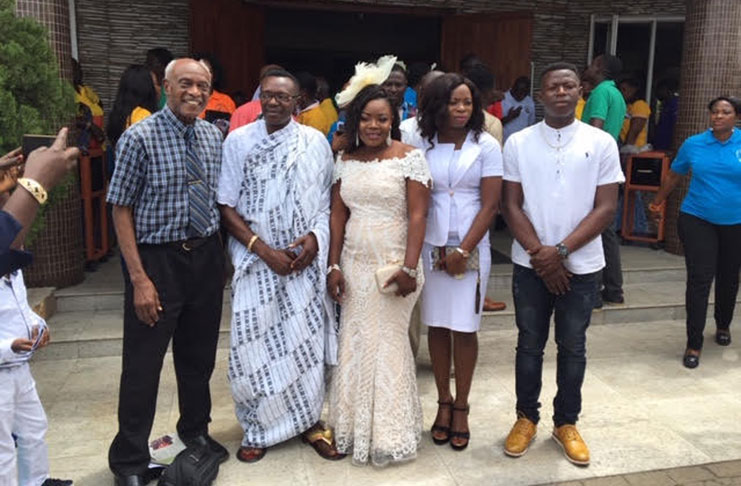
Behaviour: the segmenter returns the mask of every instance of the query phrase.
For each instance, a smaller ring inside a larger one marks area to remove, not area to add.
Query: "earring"
[[[392,139],[390,131],[389,132],[387,136],[386,142],[387,146],[391,146],[392,144]]]
[[[356,133],[355,142],[356,147],[359,147],[360,145],[359,135],[360,134]]]

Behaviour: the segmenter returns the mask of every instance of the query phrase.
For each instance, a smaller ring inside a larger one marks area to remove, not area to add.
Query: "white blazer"
[[[434,246],[444,246],[451,230],[456,231],[462,240],[468,232],[481,207],[480,185],[482,177],[503,176],[502,152],[499,144],[492,136],[485,132],[480,134],[478,142],[474,139],[472,132],[469,132],[462,146],[457,168],[449,178],[449,165],[454,155],[454,144],[439,144],[436,135],[433,146],[420,136],[414,137],[413,143],[424,150],[433,180],[433,186],[428,214],[425,242]],[[450,214],[452,201],[456,202],[457,228],[451,228]],[[488,231],[478,245],[484,247],[489,245]]]

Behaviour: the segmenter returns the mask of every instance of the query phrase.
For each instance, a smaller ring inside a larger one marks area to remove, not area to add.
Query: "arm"
[[[625,144],[630,145],[634,145],[640,133],[646,125],[648,119],[644,118],[639,118],[633,117],[630,122],[629,127],[625,140]]]
[[[139,320],[150,326],[154,326],[159,319],[159,312],[163,311],[156,288],[143,267],[139,253],[137,248],[133,215],[131,207],[125,206],[113,205],[112,213],[114,225],[119,244],[133,288],[134,298],[134,309]]]
[[[279,275],[285,276],[291,273],[291,265],[293,258],[285,251],[279,251],[272,248],[260,239],[258,234],[258,238],[254,242],[252,246],[251,251],[261,259],[275,272]],[[248,247],[250,242],[255,234],[234,208],[227,205],[220,204],[219,207],[223,224],[230,234],[246,247]]]
[[[498,209],[502,185],[502,179],[500,176],[482,177],[480,186],[481,198],[481,208],[475,217],[467,233],[461,242],[460,247],[463,251],[471,252],[479,243],[489,229]],[[460,253],[456,251],[448,254],[445,259],[445,268],[448,274],[453,275],[459,275],[465,271],[466,263],[466,258]]]
[[[669,169],[664,179],[663,179],[659,190],[656,194],[651,205],[648,207],[653,206],[658,207],[664,203],[667,198],[682,179],[683,175],[675,172]]]
[[[596,118],[595,119],[594,117],[589,120],[589,124],[600,129],[603,129],[605,120],[604,119]]]
[[[528,253],[531,253],[538,250],[542,245],[532,224],[529,220],[523,209],[524,196],[522,186],[519,182],[504,181],[503,187],[502,214],[513,236]]]
[[[507,114],[502,117],[501,121],[503,125],[505,125],[510,122],[519,117],[522,110],[521,106],[516,107],[510,107],[507,112]]]
[[[79,150],[75,147],[67,148],[67,129],[63,128],[58,133],[55,141],[50,148],[39,148],[28,155],[23,176],[37,181],[45,190],[50,191],[64,176],[74,166],[79,155]],[[21,224],[22,228],[12,243],[10,248],[17,249],[21,247],[26,234],[37,213],[39,205],[35,198],[26,190],[22,188],[17,188],[2,208]]]
[[[406,179],[406,193],[408,212],[408,221],[407,242],[403,267],[414,269],[417,268],[425,234],[427,213],[429,203],[430,191],[429,187],[417,181]],[[403,297],[415,291],[417,287],[417,279],[413,278],[400,269],[389,280],[386,285],[396,282],[398,287],[395,295]]]
[[[328,261],[328,266],[339,265],[344,240],[345,226],[350,215],[350,211],[345,205],[340,194],[341,180],[339,180],[333,185],[331,195],[330,224],[330,241]],[[329,274],[327,280],[327,287],[330,297],[337,302],[341,304],[345,291],[345,286],[344,277],[341,271],[334,269]]]

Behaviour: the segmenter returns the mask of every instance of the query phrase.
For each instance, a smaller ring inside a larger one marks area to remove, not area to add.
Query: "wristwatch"
[[[402,271],[412,278],[415,279],[417,278],[417,273],[418,273],[416,269],[404,266],[402,266],[401,269]]]
[[[554,247],[556,248],[559,255],[563,260],[567,259],[570,253],[569,249],[563,243],[559,243]]]

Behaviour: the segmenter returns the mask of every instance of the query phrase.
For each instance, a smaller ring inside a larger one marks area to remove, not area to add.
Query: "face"
[[[720,100],[713,105],[710,112],[710,120],[711,126],[714,131],[730,131],[734,126],[738,116],[733,107],[730,103],[724,100]]]
[[[384,99],[376,99],[367,103],[363,109],[360,118],[358,133],[360,139],[367,147],[377,147],[385,144],[392,127],[393,119],[392,109],[388,101]]]
[[[569,70],[565,69],[548,72],[542,81],[540,97],[545,109],[546,115],[556,118],[564,118],[573,115],[576,105],[581,94],[581,90],[579,80],[576,74]]]
[[[397,71],[392,71],[387,79],[382,84],[382,86],[397,105],[400,105],[403,100],[404,92],[407,86],[407,79],[403,72]]]
[[[211,92],[211,75],[206,67],[194,60],[179,60],[173,67],[168,78],[164,80],[168,106],[179,119],[187,123],[193,123],[199,114],[206,108]]]
[[[470,119],[473,111],[473,99],[471,91],[465,84],[461,84],[452,91],[448,104],[448,115],[449,113],[448,126],[451,128],[464,128]]]
[[[624,97],[625,101],[631,101],[636,96],[637,89],[633,86],[628,83],[624,82],[619,85],[619,89]]]
[[[528,84],[520,82],[513,87],[512,92],[512,96],[518,101],[522,101],[529,93],[530,89]]]
[[[268,77],[263,80],[261,84],[261,89],[260,100],[264,119],[268,128],[281,128],[289,123],[296,107],[297,91],[297,87],[291,78],[285,77]]]

